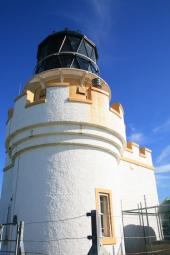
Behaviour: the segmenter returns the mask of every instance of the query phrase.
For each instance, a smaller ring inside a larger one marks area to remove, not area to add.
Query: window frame
[[[113,214],[112,197],[112,191],[110,190],[100,188],[96,188],[96,209],[99,214],[100,214],[100,196],[102,195],[107,197],[108,199],[109,205],[108,203],[109,219],[109,224],[110,232],[110,236],[107,237],[105,236],[102,237],[101,242],[104,245],[109,245],[116,244],[115,232],[114,227]]]

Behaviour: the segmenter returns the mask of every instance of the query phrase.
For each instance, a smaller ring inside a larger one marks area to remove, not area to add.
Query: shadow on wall
[[[97,254],[104,255],[108,255],[111,254],[107,252],[103,246],[100,246],[99,251],[97,251],[97,249],[96,245],[92,244],[92,245],[87,255],[99,255]],[[122,252],[121,254],[123,254]]]
[[[97,255],[97,250],[95,245],[93,244],[90,249],[87,255]]]
[[[147,246],[148,248],[149,244],[155,241],[156,241],[156,235],[154,231],[151,227],[146,226],[134,225],[131,224],[124,227],[125,246],[126,250],[126,251],[128,254],[133,253],[143,252],[147,251]],[[145,255],[144,253],[143,255]]]

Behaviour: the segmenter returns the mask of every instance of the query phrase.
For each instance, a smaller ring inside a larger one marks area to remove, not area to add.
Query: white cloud
[[[101,19],[105,20],[107,18],[106,15],[107,14],[112,14],[111,13],[111,7],[113,3],[113,1],[111,0],[107,0],[107,2],[106,4],[106,0],[93,0],[89,1],[87,0],[87,4],[93,6],[93,12],[100,16]],[[109,19],[112,16],[110,15]]]
[[[140,143],[138,144],[142,143],[146,143],[147,138],[146,137],[144,134],[144,133],[141,132],[136,129],[132,123],[130,123],[129,125],[128,123],[129,135],[127,135],[127,139],[133,142]]]
[[[104,7],[108,6],[103,2],[105,1],[97,0],[91,0],[90,2],[94,7],[94,8],[100,16],[101,14],[102,16],[103,7]]]
[[[169,173],[170,169],[170,163],[169,166],[167,165],[163,167],[163,166],[161,167],[160,172],[157,173],[156,176],[157,185],[159,189],[166,189],[166,191],[168,191],[170,187],[169,184],[170,177]]]
[[[157,176],[156,177],[157,181],[159,181],[164,180],[162,181],[170,180],[170,175],[165,174],[161,174],[159,173],[155,175]]]
[[[164,173],[169,173],[170,171],[170,164],[163,164],[165,165],[156,166],[156,173],[161,173],[159,174]]]
[[[88,21],[87,30],[89,30],[89,33],[92,34],[95,39],[95,42],[98,44],[96,45],[100,45],[102,40],[105,40],[109,37],[111,28],[111,24],[114,17],[113,12],[114,14],[113,1],[111,0],[90,0],[92,1],[87,1],[87,3],[92,12],[92,17],[88,17]]]
[[[154,128],[153,131],[154,134],[167,132],[170,131],[170,120],[168,120],[161,125]]]
[[[162,179],[161,178],[165,180],[167,178],[161,177],[163,173],[170,173],[170,145],[169,145],[165,147],[157,158],[156,161],[156,172],[158,175],[158,179]],[[167,177],[170,178],[170,176]]]
[[[169,145],[165,147],[157,158],[156,160],[156,164],[160,164],[163,163],[168,160],[169,162],[170,158],[170,145]]]
[[[62,12],[57,11],[55,15],[64,16],[66,20],[70,20],[74,22],[81,31],[81,32],[86,34],[89,38],[93,39],[95,43],[98,46],[102,44],[106,41],[107,41],[110,35],[112,20],[114,19],[115,5],[115,1],[109,0],[86,0],[82,1],[82,11],[80,12],[78,8],[75,6],[68,5]],[[88,12],[88,16],[87,18],[87,14]]]
[[[162,181],[157,180],[159,181],[157,181],[158,189],[165,189],[167,193],[168,192],[169,194],[168,190],[169,192],[169,183],[166,183]]]
[[[128,135],[128,140],[138,143],[143,143],[145,141],[145,137],[143,133],[138,132],[134,132],[136,133],[132,133],[129,137]]]
[[[156,160],[157,166],[155,167],[156,169],[156,176],[158,187],[162,189],[162,188],[167,190],[168,189],[169,189],[170,171],[170,145],[167,145],[162,151]]]

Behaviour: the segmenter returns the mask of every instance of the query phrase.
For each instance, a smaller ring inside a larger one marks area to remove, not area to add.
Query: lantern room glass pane
[[[78,52],[81,54],[86,55],[87,57],[87,53],[84,43],[84,41],[82,41]]]
[[[92,50],[91,58],[95,63],[96,61],[96,56],[94,48]]]
[[[48,55],[55,53],[59,53],[58,52],[61,46],[64,39],[63,35],[61,38],[61,36],[57,39],[53,39],[52,41],[52,38],[49,44],[48,51]]]
[[[85,41],[85,46],[87,51],[88,57],[91,57],[92,51],[92,46],[88,43]]]
[[[89,72],[93,72],[91,68],[91,64],[89,64],[88,70]]]
[[[90,63],[86,60],[80,57],[77,57],[77,59],[79,63],[81,69],[88,70],[89,64]]]
[[[98,73],[98,71],[95,66],[91,63],[91,68],[93,73]]]
[[[78,48],[81,40],[82,39],[74,36],[70,36],[72,37],[69,37],[70,43],[73,51],[77,51]]]
[[[59,36],[56,38],[50,38],[48,39],[48,43],[45,44],[41,46],[40,52],[38,58],[39,61],[41,57],[41,59],[42,59],[48,56],[49,55],[53,54],[58,52],[60,48],[63,41],[64,37],[62,34],[61,36]]]
[[[73,68],[77,68],[80,69],[80,66],[76,58],[75,58],[71,67]]]
[[[49,45],[45,45],[45,46],[41,48],[40,52],[41,56],[42,59],[46,57],[48,54],[48,49]]]
[[[70,67],[71,64],[73,60],[73,56],[69,55],[60,55],[59,58],[60,58],[60,62],[62,67]]]
[[[57,54],[56,56],[52,56],[49,58],[45,60],[45,70],[57,68],[61,67]]]
[[[65,40],[61,50],[62,52],[67,51],[72,51],[71,43],[70,42],[68,37],[66,37],[66,40]]]

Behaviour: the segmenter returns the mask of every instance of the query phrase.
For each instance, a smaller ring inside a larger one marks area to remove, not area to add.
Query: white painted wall
[[[157,190],[154,170],[148,169],[141,166],[138,166],[132,163],[121,161],[119,165],[120,183],[121,187],[123,187],[120,192],[122,203],[123,210],[127,210],[138,209],[138,207],[142,206],[142,208],[146,208],[145,203],[145,198],[147,207],[155,206],[159,204],[157,193]],[[145,243],[143,237],[145,234],[148,238],[144,239],[148,242],[151,240],[159,240],[160,236],[159,235],[159,229],[157,220],[156,216],[149,216],[148,221],[145,213],[143,216],[143,223],[142,218],[139,214],[134,215],[130,214],[124,214],[123,218],[124,224],[124,231],[126,238],[126,243],[127,243],[126,247],[129,253],[132,252],[145,252]],[[155,213],[155,209],[148,209],[148,213]],[[146,210],[143,209],[141,212],[146,213]],[[153,236],[150,239],[149,236]],[[149,226],[147,225],[149,221]]]
[[[132,163],[126,162],[122,160],[121,159],[119,166],[119,170],[121,185],[122,189],[121,190],[121,196],[124,208],[129,209],[136,208],[137,204],[140,202],[144,203],[144,196],[145,194],[148,206],[151,206],[159,204],[158,200],[156,183],[155,178],[155,174],[154,170],[148,169],[141,166],[138,166]]]
[[[18,177],[19,181],[16,190],[16,199],[13,213],[18,215],[19,219],[25,220],[25,232],[24,236],[26,240],[49,240],[69,238],[84,238],[79,240],[63,240],[59,241],[61,254],[87,254],[92,242],[86,239],[87,235],[91,235],[91,227],[90,218],[86,217],[86,213],[96,208],[95,189],[99,187],[113,190],[113,207],[114,215],[120,215],[120,206],[117,194],[118,182],[117,169],[113,167],[116,163],[112,155],[95,149],[87,148],[80,146],[61,146],[41,148],[25,153],[20,156],[19,163]],[[41,249],[43,245],[25,243],[26,250]],[[43,252],[50,254],[54,253],[53,247],[43,246]],[[60,222],[56,222],[37,224],[27,224],[27,222],[38,221],[59,221],[64,220]],[[120,236],[121,221],[116,221],[116,235]],[[71,220],[66,219],[77,217],[83,215],[85,216]]]
[[[12,215],[17,214],[19,219],[25,222],[24,238],[26,251],[35,251],[50,254],[58,254],[62,255],[73,254],[83,255],[88,253],[92,243],[85,238],[91,233],[90,218],[86,217],[86,213],[96,208],[95,188],[112,189],[115,232],[117,242],[115,246],[107,245],[106,248],[111,255],[117,255],[123,240],[121,210],[121,199],[123,203],[123,209],[133,208],[142,199],[144,194],[151,198],[147,200],[150,206],[150,199],[154,205],[158,202],[154,176],[154,171],[123,161],[119,161],[124,150],[126,137],[124,119],[109,110],[109,96],[96,92],[92,93],[92,104],[68,101],[69,95],[69,86],[47,88],[46,103],[36,105],[26,108],[26,96],[22,97],[15,102],[13,118],[7,123],[7,138],[8,144],[11,148],[11,158],[7,159],[6,167],[13,163],[14,167],[4,173],[1,207],[2,219],[5,219],[7,205],[12,194]],[[139,155],[131,153],[131,158],[147,164],[149,159],[139,159]],[[59,240],[47,243],[30,241]],[[30,223],[40,221],[43,223]],[[128,156],[125,151],[124,155]]]
[[[3,173],[3,182],[1,194],[1,202],[0,204],[1,208],[0,219],[1,223],[6,223],[7,218],[8,206],[9,206],[11,202],[12,192],[13,175],[13,169],[9,170],[11,171],[7,171]]]

